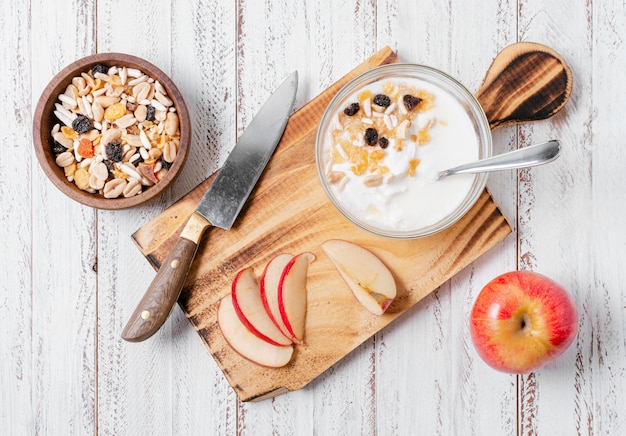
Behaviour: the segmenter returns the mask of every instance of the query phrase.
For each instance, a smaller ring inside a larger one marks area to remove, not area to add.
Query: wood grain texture
[[[497,373],[483,363],[472,345],[466,320],[474,300],[483,285],[496,275],[516,267],[515,237],[507,237],[416,305],[402,317],[377,334],[376,386],[378,410],[377,419],[378,434],[471,434],[480,435],[493,434],[516,435],[517,392],[515,376]],[[416,2],[408,1],[378,3],[378,39],[397,48],[400,56],[406,61],[435,66],[455,77],[471,91],[478,90],[489,67],[500,50],[517,41],[516,26],[517,16],[516,1],[481,2],[480,8],[469,7],[462,2]],[[490,191],[507,218],[517,217],[515,172],[490,173],[487,183]],[[517,149],[516,130],[509,126],[492,131],[494,154]],[[511,218],[510,222],[515,232],[516,220]]]
[[[126,255],[132,246],[123,235],[129,233],[133,222],[145,220],[161,211],[169,201],[167,193],[145,205],[122,211],[99,211],[97,217],[98,293],[97,305],[98,331],[97,363],[98,367],[97,422],[98,431],[103,434],[158,434],[171,428],[174,419],[171,413],[173,400],[169,387],[172,383],[171,329],[169,324],[141,347],[124,342],[120,336],[125,323],[154,275],[139,259]],[[97,48],[99,52],[115,51],[127,53],[144,58],[167,73],[171,71],[171,17],[170,2],[159,0],[148,2],[127,2],[116,0],[97,3]]]
[[[228,233],[212,228],[199,248],[197,258],[180,299],[180,303],[242,401],[253,400],[282,388],[296,390],[304,386],[509,233],[511,229],[486,191],[469,214],[450,230],[428,238],[412,240],[394,241],[372,235],[355,227],[340,216],[326,198],[317,179],[314,155],[315,133],[322,113],[334,93],[353,76],[374,66],[396,60],[389,47],[381,50],[304,107],[291,118],[276,152],[234,227]],[[270,370],[254,365],[238,356],[224,341],[215,318],[216,304],[230,289],[229,283],[239,269],[250,265],[260,274],[264,264],[275,255],[285,252],[297,253],[311,250],[319,258],[309,269],[306,346],[299,348],[292,363],[285,368]],[[349,292],[341,294],[338,290],[346,288],[327,258],[320,251],[321,243],[330,238],[344,238],[372,248],[393,271],[400,288],[400,295],[383,317],[373,317],[351,304],[352,297]],[[154,236],[141,228],[133,237],[141,249],[143,240],[151,240]],[[203,192],[194,189],[185,214],[190,215]],[[143,252],[159,264],[166,253],[159,248],[151,253]],[[331,337],[342,337],[342,341],[327,341]],[[165,213],[166,220],[173,215]]]
[[[0,345],[0,431],[12,434],[27,434],[32,431],[38,411],[33,406],[33,396],[37,382],[32,356],[36,353],[32,329],[33,314],[32,233],[32,202],[28,200],[33,185],[31,181],[33,172],[31,161],[29,129],[30,125],[31,83],[31,72],[28,66],[31,62],[29,18],[30,11],[27,4],[13,5],[4,1],[0,6],[0,26],[12,31],[1,39],[3,55],[8,61],[0,62],[0,76],[14,80],[0,80],[0,111],[10,115],[5,121],[5,128],[0,130],[0,143],[4,144],[5,153],[0,153],[0,197],[2,201],[0,208],[0,279],[0,330],[3,336]],[[15,165],[16,161],[25,165]]]
[[[96,430],[96,384],[97,278],[94,268],[96,261],[96,215],[92,209],[81,206],[61,194],[47,179],[31,153],[32,176],[32,192],[25,197],[30,199],[32,210],[29,220],[32,231],[32,259],[36,259],[31,268],[32,280],[31,297],[32,307],[30,331],[33,347],[31,356],[32,370],[31,410],[33,418],[28,431],[34,434],[93,434]],[[65,65],[77,58],[87,55],[96,47],[93,40],[94,16],[93,5],[63,4],[52,5],[47,2],[32,2],[29,25],[38,32],[30,32],[31,70],[31,93],[28,101],[22,100],[30,110],[31,121],[36,102],[51,77]],[[68,23],[64,20],[67,15],[78,18]],[[32,151],[32,137],[29,137],[28,150]],[[24,309],[14,307],[18,314]]]
[[[183,237],[179,237],[170,251],[163,264],[129,319],[121,334],[122,338],[130,342],[139,342],[148,339],[163,325],[176,303],[188,272],[194,259],[197,248],[196,242]]]
[[[502,50],[494,60],[476,96],[489,120],[492,129],[514,123],[546,119],[556,114],[568,101],[572,87],[572,76],[570,68],[559,54],[550,48],[538,43],[525,42],[511,45]]]
[[[239,14],[246,23],[238,39],[243,54],[238,60],[238,68],[243,69],[242,76],[251,75],[255,80],[241,83],[248,95],[256,95],[257,82],[279,85],[281,79],[267,65],[266,56],[272,65],[278,65],[287,73],[297,69],[299,76],[299,87],[295,108],[301,107],[377,50],[373,35],[376,29],[375,3],[368,0],[321,2],[299,0],[291,2],[277,1],[238,1]],[[364,345],[349,357],[343,371],[334,371],[324,374],[307,388],[291,395],[282,395],[272,400],[254,403],[240,403],[238,407],[238,427],[243,434],[273,433],[282,434],[371,434],[376,412],[372,374],[374,370],[372,355],[373,346]],[[249,105],[251,100],[243,95],[239,105]],[[252,114],[259,106],[249,108]],[[351,401],[337,401],[342,397]],[[264,47],[263,52],[255,47]]]
[[[519,430],[521,434],[567,433],[572,434],[611,433],[607,428],[599,432],[597,420],[603,420],[607,415],[597,410],[595,402],[597,383],[604,386],[607,380],[596,365],[603,357],[623,350],[623,345],[606,347],[596,341],[609,336],[597,330],[599,320],[604,320],[608,312],[595,309],[603,298],[596,281],[602,278],[591,259],[601,255],[594,247],[595,232],[599,229],[593,219],[596,206],[592,187],[598,183],[593,148],[604,146],[594,138],[597,130],[592,128],[598,108],[592,86],[599,79],[594,79],[595,53],[592,46],[594,13],[587,4],[569,5],[566,17],[558,5],[541,3],[536,1],[524,1],[522,6],[526,12],[519,22],[519,33],[531,40],[552,39],[554,48],[577,66],[573,69],[576,79],[572,90],[571,105],[554,118],[542,124],[527,126],[520,130],[520,139],[523,144],[529,144],[536,138],[554,134],[563,138],[564,152],[556,165],[549,166],[536,171],[526,170],[520,172],[519,188],[518,269],[531,269],[551,276],[572,292],[578,302],[579,312],[579,331],[575,344],[563,355],[563,359],[532,374],[520,378],[520,413]],[[553,413],[556,402],[562,420],[545,420],[545,415]],[[607,384],[623,390],[624,382],[618,378]]]
[[[554,434],[617,435],[626,433],[626,302],[623,291],[626,244],[621,217],[626,213],[623,105],[626,28],[624,3],[618,0],[575,2],[484,0],[478,6],[465,1],[381,1],[189,0],[185,2],[64,0],[54,2],[17,0],[0,2],[0,112],[4,117],[0,135],[0,328],[0,434],[126,435],[237,434],[382,434]],[[453,75],[472,91],[477,90],[491,61],[500,50],[516,41],[537,41],[557,50],[571,66],[574,80],[570,101],[555,118],[530,125],[506,126],[493,132],[496,154],[557,137],[565,148],[558,162],[526,171],[491,173],[488,188],[512,226],[514,235],[507,237],[303,389],[259,403],[241,403],[182,311],[176,308],[163,330],[141,345],[124,343],[118,334],[155,272],[127,237],[221,167],[237,137],[276,84],[289,72],[299,70],[301,84],[295,107],[301,107],[377,49],[389,45],[405,60],[437,67]],[[55,73],[82,55],[112,50],[143,56],[170,74],[187,100],[193,125],[193,142],[183,174],[163,196],[148,205],[121,212],[94,212],[67,199],[46,179],[32,153],[31,120],[38,96]],[[495,275],[518,267],[547,273],[574,291],[581,315],[577,343],[563,356],[535,374],[516,377],[491,371],[473,351],[464,318],[480,288]]]
[[[595,4],[586,14],[585,20],[591,28],[586,33],[589,43],[580,57],[585,59],[590,50],[593,61],[588,74],[588,86],[579,90],[580,101],[587,100],[584,96],[593,95],[593,103],[586,101],[583,113],[568,125],[575,126],[579,120],[585,119],[584,127],[578,127],[583,149],[591,153],[593,172],[591,182],[591,196],[593,200],[591,238],[593,258],[592,275],[583,279],[584,286],[579,286],[579,295],[583,293],[582,311],[585,315],[584,344],[576,358],[576,364],[581,368],[575,381],[576,395],[573,418],[580,433],[607,434],[626,434],[626,418],[622,411],[626,402],[626,364],[623,359],[626,354],[626,295],[623,284],[626,278],[620,259],[626,246],[626,234],[621,223],[626,207],[626,198],[622,188],[610,188],[626,186],[626,174],[623,170],[624,162],[621,108],[626,95],[620,72],[626,68],[626,59],[623,55],[626,41],[626,5],[622,2],[601,5]],[[572,254],[572,262],[584,262]]]

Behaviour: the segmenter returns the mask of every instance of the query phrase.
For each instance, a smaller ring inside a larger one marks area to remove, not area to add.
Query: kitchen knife
[[[142,341],[153,335],[166,320],[179,296],[196,253],[200,241],[205,231],[210,227],[217,227],[227,230],[231,228],[282,136],[292,109],[296,94],[299,75],[295,71],[285,80],[263,106],[240,137],[228,158],[185,226],[180,236],[159,269],[156,276],[136,308],[122,333],[122,339],[132,342]]]

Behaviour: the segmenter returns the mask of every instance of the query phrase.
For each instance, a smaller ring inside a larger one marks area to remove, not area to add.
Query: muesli
[[[55,105],[54,114],[59,121],[52,129],[53,147],[56,164],[64,169],[66,178],[82,190],[109,198],[130,197],[137,195],[162,180],[176,158],[180,143],[180,133],[179,118],[173,103],[162,84],[134,67],[97,65],[73,78]]]

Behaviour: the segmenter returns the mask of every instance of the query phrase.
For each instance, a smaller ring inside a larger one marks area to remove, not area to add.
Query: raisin
[[[403,102],[407,110],[411,110],[417,106],[422,100],[421,98],[415,97],[411,95],[408,94],[403,96]]]
[[[386,107],[390,106],[391,102],[389,96],[382,94],[378,94],[373,98],[373,103],[377,105],[382,107]]]
[[[97,73],[107,74],[109,69],[106,65],[101,64],[97,64],[92,67],[92,75],[96,76],[94,75]]]
[[[113,172],[114,168],[115,169],[113,161],[112,161],[108,159],[104,159],[103,162],[106,166],[109,172]]]
[[[52,152],[55,154],[59,154],[64,152],[68,149],[67,148],[63,146],[63,145],[56,141],[55,140],[52,146]]]
[[[140,154],[139,158],[138,158],[134,161],[132,163],[135,167],[139,167],[137,166],[145,160],[143,158]]]
[[[171,162],[167,162],[165,159],[161,158],[162,168],[165,169],[171,169],[169,168],[173,165],[172,164]]]
[[[72,129],[76,132],[80,134],[86,133],[92,129],[93,129],[93,124],[90,119],[83,115],[79,115],[72,121]]]
[[[376,129],[372,128],[367,128],[365,132],[365,140],[368,145],[373,146],[378,142],[378,133]]]
[[[105,147],[106,154],[107,158],[113,162],[120,162],[122,159],[122,145],[117,141],[113,141],[108,143]]]
[[[359,103],[352,103],[344,109],[344,113],[348,116],[353,116],[359,111],[360,107]]]
[[[380,137],[378,142],[381,148],[384,149],[388,147],[389,143],[388,139],[385,137]]]
[[[147,106],[146,121],[154,121],[155,117],[155,108],[151,105],[149,105]]]

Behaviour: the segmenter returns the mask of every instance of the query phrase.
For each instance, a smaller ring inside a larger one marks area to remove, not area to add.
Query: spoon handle
[[[560,153],[560,144],[558,140],[551,140],[549,141],[495,156],[482,160],[465,164],[443,171],[439,173],[439,179],[454,174],[475,173],[502,170],[535,166],[550,162],[557,158]]]

